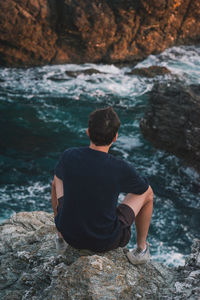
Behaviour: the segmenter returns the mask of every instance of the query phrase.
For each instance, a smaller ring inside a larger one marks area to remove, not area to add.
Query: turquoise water
[[[1,127],[0,136],[0,164],[1,168],[0,179],[0,218],[1,222],[17,212],[39,210],[51,211],[50,188],[54,166],[61,152],[66,148],[73,146],[87,146],[89,142],[86,134],[88,114],[95,109],[109,105],[113,106],[119,115],[122,125],[120,129],[118,141],[112,146],[111,153],[132,162],[140,173],[148,177],[155,194],[155,207],[149,234],[153,258],[174,265],[183,264],[185,255],[190,252],[190,248],[193,238],[199,237],[200,219],[200,188],[199,175],[191,168],[185,166],[183,161],[164,151],[159,151],[143,138],[139,128],[139,122],[144,113],[148,98],[148,93],[156,81],[168,81],[172,76],[158,77],[151,79],[124,74],[133,67],[120,67],[112,65],[103,65],[89,64],[79,65],[70,64],[64,65],[38,67],[26,69],[18,69],[0,68],[0,123]],[[135,67],[147,67],[151,65],[166,66],[186,84],[194,83],[200,84],[200,47],[188,46],[190,47],[174,47],[157,56],[151,56]],[[81,73],[75,78],[67,75],[66,71],[82,71],[91,68],[96,69],[102,73],[88,75]],[[133,248],[135,241],[135,234],[133,229],[133,236],[128,248]]]

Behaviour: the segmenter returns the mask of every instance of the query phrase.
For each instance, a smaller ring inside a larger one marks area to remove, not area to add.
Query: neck
[[[101,146],[97,146],[91,142],[89,148],[93,149],[94,150],[101,151],[107,153],[108,153],[109,149],[111,146],[112,145]]]

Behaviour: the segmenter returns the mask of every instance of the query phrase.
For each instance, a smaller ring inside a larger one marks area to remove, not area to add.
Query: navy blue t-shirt
[[[101,151],[94,150],[88,147],[82,147],[80,148],[70,148],[64,151],[55,169],[55,175],[59,178],[63,180],[64,192],[64,199],[63,204],[58,214],[55,219],[57,229],[61,232],[65,240],[71,245],[80,249],[90,249],[94,251],[103,251],[113,244],[118,237],[120,228],[120,223],[116,214],[117,203],[119,194],[123,192],[126,193],[143,194],[148,188],[148,180],[138,175],[132,164]]]

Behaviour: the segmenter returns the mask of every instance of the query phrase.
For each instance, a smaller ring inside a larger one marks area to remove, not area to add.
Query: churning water
[[[174,265],[183,264],[185,255],[190,252],[191,243],[195,237],[199,237],[200,219],[200,188],[199,175],[191,168],[185,166],[183,161],[166,152],[157,150],[148,142],[144,139],[140,131],[139,123],[144,113],[148,99],[148,93],[156,81],[168,81],[171,75],[149,79],[132,75],[126,75],[133,67],[129,66],[121,67],[110,65],[85,64],[81,65],[68,64],[64,65],[37,67],[26,69],[0,68],[0,164],[1,168],[0,181],[0,221],[4,220],[16,212],[23,211],[43,210],[51,211],[50,188],[54,167],[59,156],[64,149],[73,146],[85,146],[89,143],[86,133],[88,114],[96,108],[112,105],[118,113],[122,123],[119,134],[119,140],[112,146],[111,153],[132,162],[140,173],[148,177],[155,194],[155,207],[149,237],[153,258]],[[135,67],[147,67],[153,65],[165,66],[175,74],[186,84],[200,84],[200,47],[188,46],[190,47],[174,47],[157,56],[150,56]],[[133,248],[135,241],[135,235],[133,229],[133,236],[128,248]],[[99,71],[92,74],[85,74],[85,69],[93,69]],[[76,75],[67,71],[79,72]]]

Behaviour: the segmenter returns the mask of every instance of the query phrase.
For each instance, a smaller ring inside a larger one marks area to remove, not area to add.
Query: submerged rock
[[[9,66],[28,66],[63,63],[102,62],[114,63],[117,62],[135,62],[143,59],[150,54],[160,53],[165,49],[174,45],[197,43],[200,39],[200,2],[195,0],[158,1],[154,0],[127,1],[85,0],[74,1],[64,0],[31,0],[27,1],[21,0],[0,1],[0,65]]]
[[[165,67],[157,66],[151,66],[147,68],[136,68],[132,70],[131,71],[126,73],[128,75],[135,75],[142,76],[150,78],[154,78],[153,77],[162,75],[171,74],[171,71]]]
[[[182,158],[199,172],[200,172],[200,138],[199,140],[200,132],[200,85],[195,85],[185,86],[183,83],[174,81],[175,82],[161,83],[155,84],[153,89],[150,93],[149,104],[148,108],[140,124],[142,132],[145,138],[149,140],[155,147],[166,150]]]
[[[82,74],[87,75],[99,74],[103,74],[105,73],[101,72],[98,70],[91,68],[89,69],[87,69],[79,71],[65,71],[66,75],[70,76],[68,77],[73,77],[75,78],[80,75]]]
[[[93,253],[86,255],[83,251],[77,250],[69,246],[62,254],[58,255],[55,248],[55,227],[53,221],[53,215],[45,212],[30,212],[17,214],[0,226],[0,297],[2,300],[35,299],[47,300],[51,299],[60,300],[71,299],[75,300],[86,299],[121,299],[125,300],[136,299],[181,299],[178,295],[185,295],[183,290],[177,289],[179,283],[183,285],[189,279],[181,276],[181,283],[176,281],[177,276],[180,272],[172,268],[168,268],[158,263],[152,261],[145,265],[141,266],[134,266],[129,263],[124,253],[125,249],[120,248],[116,250],[101,254],[97,253]],[[192,255],[187,261],[186,266],[190,266],[189,278],[195,278],[195,284],[198,283],[197,277],[199,268],[199,246],[194,249]],[[193,285],[192,291],[194,296],[197,290]],[[171,298],[174,294],[179,298]],[[183,268],[180,274],[185,274]],[[194,299],[185,297],[184,299]]]

